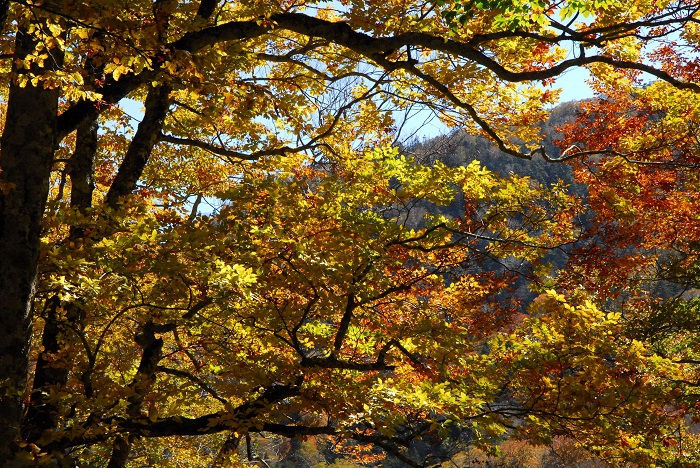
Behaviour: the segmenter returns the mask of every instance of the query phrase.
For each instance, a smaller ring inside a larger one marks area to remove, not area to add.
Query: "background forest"
[[[699,463],[700,347],[699,251],[700,5],[693,1],[599,0],[387,0],[383,1],[229,0],[0,0],[0,466],[102,467],[347,466],[695,466]],[[578,67],[589,71],[592,99],[559,105],[556,79]],[[436,118],[450,133],[430,141],[411,141],[416,119]]]
[[[457,466],[490,467],[607,467],[616,463],[601,458],[577,444],[576,440],[563,434],[556,436],[546,445],[503,439],[495,452],[474,447],[473,434],[468,428],[454,429],[441,437],[430,437],[412,442],[407,450],[413,460],[432,460],[435,465],[449,467]],[[577,183],[572,166],[568,164],[553,164],[542,159],[528,160],[505,157],[494,144],[484,137],[459,132],[450,135],[413,143],[402,150],[407,154],[411,154],[423,164],[434,164],[437,160],[451,167],[466,166],[475,161],[503,176],[515,174],[528,177],[535,183],[553,186],[564,182],[569,192],[582,199],[589,198],[588,185]],[[361,462],[348,457],[343,450],[338,450],[332,440],[312,438],[302,441],[286,442],[278,438],[265,437],[253,440],[254,453],[271,466],[290,467],[354,467],[365,466],[400,467],[406,464],[390,454],[376,461],[368,457]],[[560,154],[555,142],[563,136],[558,130],[575,121],[582,103],[569,102],[553,108],[549,117],[543,124],[547,137],[542,141],[549,154],[556,157]],[[697,297],[697,291],[684,284],[658,276],[642,285],[643,292],[664,301],[677,301],[681,296],[686,300]],[[538,295],[531,288],[531,276],[519,275],[512,283],[507,296],[518,298],[525,315]],[[571,250],[549,251],[545,257],[554,272],[562,271],[569,263]],[[414,208],[408,218],[408,223],[418,226],[433,207],[428,203]],[[458,217],[464,208],[458,202],[439,211],[451,217]],[[502,271],[514,264],[491,263],[479,265],[479,270]],[[589,218],[582,218],[581,229],[593,229],[594,222]],[[673,255],[669,251],[661,253],[661,264]]]

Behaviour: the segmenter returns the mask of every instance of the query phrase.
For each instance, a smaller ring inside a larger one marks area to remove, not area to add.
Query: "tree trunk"
[[[158,141],[168,110],[170,102],[168,98],[171,90],[170,85],[161,85],[150,88],[145,101],[145,110],[143,118],[131,142],[114,180],[106,196],[105,203],[109,206],[116,208],[121,198],[130,194],[134,191],[154,148]]]
[[[41,82],[36,87],[28,83],[24,88],[14,84],[10,87],[5,128],[0,143],[0,250],[0,373],[2,385],[0,393],[0,466],[10,466],[18,449],[24,408],[22,397],[27,383],[28,357],[32,322],[31,303],[36,277],[40,242],[41,222],[48,194],[50,172],[55,145],[59,91],[52,89],[44,89]],[[37,41],[21,25],[16,36],[15,56],[22,59],[34,51]],[[34,66],[32,72],[39,73],[43,71]],[[53,57],[58,61],[60,54],[53,53]],[[60,65],[56,63],[47,63],[48,67]]]
[[[43,352],[39,354],[35,368],[32,392],[25,416],[23,427],[23,437],[26,442],[37,443],[44,433],[56,427],[58,423],[58,409],[56,403],[52,403],[48,396],[51,392],[50,387],[54,386],[59,391],[66,384],[71,366],[69,366],[70,356],[65,350],[65,344],[74,341],[76,331],[82,329],[81,320],[84,315],[80,301],[62,302],[57,295],[48,299],[44,307],[45,313],[45,324],[42,336],[42,344]],[[68,171],[71,177],[71,206],[82,213],[92,206],[94,164],[98,141],[98,123],[97,119],[78,126],[75,150],[68,164]],[[79,226],[70,226],[70,239],[80,243],[84,230]],[[84,380],[86,397],[91,397],[92,389],[88,375]],[[63,313],[58,312],[62,307]]]

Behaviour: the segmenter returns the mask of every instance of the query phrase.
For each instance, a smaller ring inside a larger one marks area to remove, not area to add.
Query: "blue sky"
[[[585,81],[589,76],[589,72],[583,68],[578,67],[566,71],[561,77],[557,79],[556,86],[562,88],[562,92],[560,96],[560,102],[564,102],[589,98],[593,96],[593,92],[592,91]]]
[[[594,93],[585,81],[591,76],[586,68],[575,67],[564,72],[556,81],[554,88],[561,88],[561,91],[559,103],[590,98],[593,97]],[[435,117],[431,118],[430,114],[426,112],[419,112],[405,126],[405,135],[409,137],[411,132],[416,132],[412,136],[419,140],[426,139],[449,133],[450,130]]]
[[[585,81],[590,76],[589,73],[585,68],[576,67],[568,70],[557,79],[555,86],[561,88],[560,103],[589,98],[593,96],[593,92]],[[434,137],[449,131],[437,118],[430,118],[430,115],[423,112],[418,112],[404,128],[406,136],[410,134],[410,129],[414,129],[416,138],[421,139]],[[140,121],[143,113],[142,103],[128,99],[124,99],[120,103],[124,110],[135,120]]]

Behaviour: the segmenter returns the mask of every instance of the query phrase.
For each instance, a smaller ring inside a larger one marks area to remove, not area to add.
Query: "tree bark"
[[[231,432],[229,436],[221,447],[209,468],[223,468],[229,465],[230,457],[236,453],[240,444],[241,437],[234,432]]]
[[[117,436],[114,442],[112,454],[109,462],[106,468],[122,468],[126,465],[131,448],[131,443],[127,437]]]
[[[37,360],[30,402],[26,412],[22,431],[24,440],[36,444],[44,433],[56,427],[58,423],[58,410],[55,403],[51,403],[47,397],[51,386],[62,388],[66,384],[70,368],[68,364],[70,360],[64,348],[75,336],[76,330],[82,329],[81,322],[84,314],[80,302],[62,302],[58,296],[54,296],[47,301],[45,308],[46,313],[42,339],[43,352],[39,355]],[[77,131],[75,150],[68,164],[67,170],[71,177],[71,206],[82,213],[92,206],[92,197],[95,186],[93,177],[98,135],[98,123],[96,119],[80,126]],[[83,235],[83,229],[79,226],[71,226],[70,238],[79,242]],[[86,382],[85,395],[91,397],[91,386]]]
[[[170,102],[168,98],[171,88],[168,84],[150,88],[145,101],[145,113],[115,178],[106,196],[106,205],[116,207],[120,198],[132,193],[147,163],[151,153],[158,141],[169,106]]]
[[[98,121],[96,117],[94,120],[88,121],[78,127],[76,137],[76,145],[75,150],[68,164],[68,172],[71,178],[71,207],[83,212],[92,206],[92,199],[95,188],[94,175],[94,167],[98,144]],[[81,237],[82,233],[77,233],[71,232],[72,237]]]
[[[204,19],[209,19],[212,15],[218,5],[218,0],[201,0],[197,13],[197,16]]]
[[[0,175],[0,377],[0,465],[10,467],[18,449],[24,408],[22,398],[27,381],[29,348],[32,322],[31,303],[36,277],[40,242],[41,222],[49,190],[49,178],[56,140],[56,129],[59,89],[44,89],[42,82],[35,86],[28,83],[22,88],[16,83],[10,86],[5,129],[1,138]],[[15,58],[23,58],[33,52],[39,41],[27,32],[27,25],[20,25],[16,37]],[[52,50],[52,57],[60,61],[60,53]],[[47,67],[59,67],[59,63],[47,61]],[[41,73],[45,70],[33,66],[32,73]],[[25,70],[13,70],[21,75]]]
[[[171,326],[158,326],[149,321],[136,336],[135,340],[143,349],[142,356],[136,376],[130,385],[134,393],[128,398],[127,414],[133,420],[137,420],[141,417],[145,396],[155,382],[158,364],[162,357],[163,340],[156,337],[155,332],[173,331]],[[122,468],[126,465],[134,437],[130,436],[124,437],[118,436],[115,440],[108,468]]]

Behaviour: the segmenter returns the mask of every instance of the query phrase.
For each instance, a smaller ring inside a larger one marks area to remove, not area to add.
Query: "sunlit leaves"
[[[697,61],[674,46],[661,45],[644,56],[648,36],[666,41],[677,27],[682,39],[696,41],[692,7],[680,4],[668,14],[665,2],[572,1],[563,3],[511,0],[460,2],[351,1],[340,4],[253,1],[214,3],[214,11],[200,15],[198,2],[129,2],[128,7],[106,0],[66,4],[53,11],[41,4],[13,4],[9,36],[25,23],[37,46],[12,61],[18,76],[4,75],[26,89],[51,89],[61,93],[56,142],[34,304],[37,328],[31,359],[66,375],[36,392],[55,409],[56,423],[37,444],[61,453],[88,445],[79,462],[104,462],[117,435],[130,437],[132,456],[153,465],[186,458],[192,467],[209,464],[215,453],[199,447],[201,438],[178,439],[169,453],[150,438],[201,423],[189,436],[207,436],[206,443],[224,443],[208,432],[231,432],[233,439],[271,428],[286,435],[325,432],[337,438],[394,437],[403,431],[444,436],[455,424],[470,431],[481,447],[496,446],[506,437],[524,436],[545,442],[558,431],[571,433],[591,450],[617,456],[616,444],[628,447],[627,460],[644,465],[668,455],[672,427],[692,405],[688,382],[695,382],[694,303],[657,304],[642,292],[659,270],[693,288],[698,283],[696,137],[696,95],[658,82],[642,87],[639,60],[659,67],[655,75],[679,86],[697,79]],[[576,167],[578,180],[589,185],[587,197],[573,197],[563,183],[544,185],[524,176],[499,176],[477,163],[454,169],[437,160],[409,158],[410,144],[398,150],[403,115],[434,115],[447,125],[484,133],[511,154],[527,158],[541,150],[542,123],[558,93],[545,87],[571,64],[589,64],[602,99],[583,103],[588,113],[564,130],[567,152],[594,151]],[[78,208],[75,126],[94,117],[99,129],[86,202]],[[149,119],[119,100],[144,101],[148,86],[168,90],[159,103],[164,116],[144,141],[132,137],[148,128]],[[143,163],[128,196],[105,203],[105,195],[135,151]],[[553,250],[570,258],[566,269],[554,272],[547,257]],[[58,323],[61,329],[52,352],[39,339]],[[526,315],[526,297],[512,292],[527,289],[542,294]],[[3,183],[4,196],[18,187]],[[628,23],[641,18],[648,27]]]
[[[461,168],[419,164],[390,147],[378,146],[318,161],[303,154],[268,157],[219,179],[221,209],[210,216],[195,216],[177,206],[165,208],[131,197],[117,210],[74,212],[57,205],[54,216],[48,218],[40,300],[57,292],[60,301],[79,301],[88,314],[71,349],[76,366],[95,389],[91,397],[70,400],[79,416],[130,397],[139,366],[139,349],[131,344],[150,328],[157,327],[166,352],[158,376],[145,400],[150,420],[179,415],[192,417],[241,404],[249,393],[273,380],[292,379],[303,369],[305,380],[302,394],[287,404],[311,417],[372,424],[389,434],[396,422],[429,417],[429,410],[438,408],[461,422],[480,414],[482,405],[494,397],[499,381],[487,379],[490,363],[475,353],[484,339],[511,323],[518,310],[515,303],[485,305],[508,287],[508,277],[497,273],[463,275],[459,272],[490,256],[532,259],[573,233],[566,220],[572,201],[561,191],[548,192],[525,179],[504,179],[475,164]],[[155,187],[169,187],[167,171],[156,163],[151,172]],[[502,427],[487,416],[479,425],[484,434],[498,434]],[[457,218],[439,213],[462,198],[464,214]],[[66,241],[67,225],[80,226],[86,237]],[[473,376],[456,387],[444,379]],[[110,410],[118,415],[129,411],[125,403]],[[393,377],[381,380],[378,371],[390,371]],[[86,385],[77,378],[70,386]],[[442,419],[433,422],[438,426],[448,424]]]
[[[681,394],[677,383],[682,370],[669,359],[658,356],[646,344],[625,335],[624,320],[620,313],[604,312],[588,301],[575,305],[562,295],[550,291],[537,299],[533,308],[534,317],[528,319],[509,336],[500,337],[492,341],[493,354],[509,361],[513,372],[508,384],[511,395],[538,416],[529,417],[529,424],[520,428],[536,440],[545,441],[552,435],[562,431],[573,434],[610,457],[615,452],[613,440],[624,440],[618,456],[641,463],[651,463],[663,452],[664,440],[684,425],[673,400]]]

